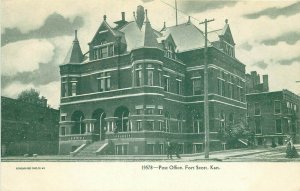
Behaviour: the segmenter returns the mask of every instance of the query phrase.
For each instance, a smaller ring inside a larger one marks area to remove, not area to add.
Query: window
[[[199,95],[203,94],[204,89],[203,88],[203,84],[201,78],[195,78],[197,79],[193,79],[193,95]]]
[[[246,116],[249,117],[249,113],[250,105],[248,102],[246,105],[247,109],[246,107]]]
[[[65,127],[61,127],[61,134],[63,137],[66,133],[66,128]]]
[[[161,121],[157,122],[159,123],[159,130],[162,131],[163,129],[163,122]]]
[[[183,119],[182,115],[180,112],[177,116],[177,132],[182,133]]]
[[[181,80],[177,79],[176,80],[176,93],[180,95],[181,93]]]
[[[104,73],[100,73],[100,77],[98,79],[98,90],[99,92],[108,91],[111,89],[110,77],[110,73],[108,72]]]
[[[108,57],[108,48],[106,47],[104,47],[98,50],[100,50],[100,58],[104,58]]]
[[[104,85],[105,87],[104,79],[99,79],[99,86],[98,91],[100,92],[104,91]]]
[[[147,121],[147,125],[149,129],[154,130],[154,121]]]
[[[225,129],[225,115],[223,111],[221,111],[220,116],[220,128],[223,132]]]
[[[138,115],[142,114],[142,109],[136,109],[136,114]]]
[[[140,131],[141,129],[141,121],[137,121],[137,131]]]
[[[228,84],[229,92],[228,91],[229,95],[228,94],[229,98],[233,98],[233,84],[231,83]]]
[[[114,46],[112,44],[108,43],[105,41],[101,42],[101,43],[100,47],[96,47],[94,50],[94,59],[99,59],[113,56],[114,54]]]
[[[259,118],[256,118],[255,121],[255,134],[262,134],[261,123],[261,122]]]
[[[154,114],[154,108],[147,108],[146,110],[146,114],[150,115],[148,114]]]
[[[276,131],[277,134],[281,134],[282,132],[282,128],[281,119],[276,119],[275,123]]]
[[[245,101],[244,96],[245,98],[244,92],[244,88],[240,88],[241,93],[239,94],[241,94],[241,98],[240,101],[244,102]]]
[[[106,78],[106,90],[110,90],[110,78]]]
[[[255,103],[254,106],[254,115],[261,115],[261,112],[259,103]]]
[[[169,77],[167,76],[165,76],[164,81],[164,90],[168,92],[169,92]]]
[[[218,79],[218,94],[222,96],[225,96],[225,81],[220,79]]]
[[[111,46],[108,46],[108,55],[109,57],[114,55],[114,49],[113,45],[109,45]]]
[[[170,127],[169,123],[170,119],[170,116],[168,112],[166,112],[165,115],[165,130],[166,132],[170,132]]]
[[[161,115],[162,115],[163,111],[162,109],[158,109],[158,114]]]
[[[136,72],[136,86],[142,86],[143,84],[143,80],[142,69],[142,65],[137,65]]]
[[[64,115],[65,116],[61,116],[61,121],[66,121],[66,116]]]
[[[158,154],[163,154],[164,153],[164,149],[163,144],[159,144],[158,146],[159,146]]]
[[[67,82],[62,82],[62,97],[64,97],[68,96],[68,89]]]
[[[202,124],[202,119],[201,121],[200,116],[199,114],[195,114],[193,117],[193,131],[194,133],[198,133],[199,135],[199,133],[204,131]]]
[[[182,133],[182,122],[183,124],[182,120],[178,120],[177,123],[177,131],[180,133]]]
[[[281,112],[281,102],[279,101],[274,101],[274,113],[276,114],[280,114]]]
[[[291,123],[291,129],[292,133],[298,133],[296,132],[297,124],[296,120],[292,120]]]
[[[162,76],[161,72],[158,73],[159,77],[158,75],[159,79],[158,78],[159,81],[159,86],[162,87]]]
[[[229,116],[229,123],[234,124],[234,113],[230,113]]]
[[[148,78],[148,84],[149,86],[153,86],[153,70],[147,70],[148,76],[147,74]]]
[[[199,153],[203,152],[203,144],[199,144],[195,143],[194,145],[193,143],[193,148],[194,152],[193,150],[194,153]]]
[[[173,45],[171,44],[167,44],[166,47],[165,56],[169,58],[175,59],[176,58],[175,53],[175,49]]]
[[[76,92],[77,88],[76,86],[76,82],[72,82],[72,87],[71,92],[72,90],[72,96],[76,96]]]

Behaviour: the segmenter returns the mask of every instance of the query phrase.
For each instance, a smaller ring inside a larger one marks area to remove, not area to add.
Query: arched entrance
[[[119,132],[125,132],[130,130],[129,126],[129,122],[128,118],[129,114],[129,110],[128,108],[124,106],[121,106],[117,108],[114,113],[114,117],[117,117],[116,122],[116,131]]]
[[[71,115],[71,120],[75,122],[75,123],[72,129],[71,130],[71,134],[84,134],[85,132],[85,127],[83,121],[84,119],[84,115],[82,111],[76,110],[78,111],[73,112],[72,117]]]
[[[95,119],[96,120],[94,126],[94,132],[95,134],[99,134],[100,141],[101,140],[105,139],[104,138],[104,134],[106,129],[106,124],[105,120],[106,114],[103,109],[98,109],[94,111],[92,115],[92,119]]]

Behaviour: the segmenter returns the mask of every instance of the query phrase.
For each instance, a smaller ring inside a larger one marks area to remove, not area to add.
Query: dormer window
[[[235,53],[234,46],[225,41],[223,41],[223,51],[227,54],[232,57],[235,57]]]
[[[101,41],[100,45],[94,46],[94,59],[100,59],[110,57],[114,55],[114,43],[112,42],[108,42],[104,40],[102,41]]]
[[[176,59],[175,50],[174,46],[171,44],[169,43],[166,45],[165,56],[172,59]]]

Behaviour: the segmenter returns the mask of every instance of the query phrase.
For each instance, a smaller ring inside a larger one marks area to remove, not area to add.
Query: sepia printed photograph
[[[61,1],[55,0],[2,0],[1,5],[1,189],[6,190],[39,190],[45,186],[45,181],[61,173],[71,178],[75,169],[77,178],[93,182],[84,188],[75,185],[85,185],[84,181],[57,185],[47,184],[48,190],[199,190],[197,179],[212,181],[217,178],[225,179],[220,186],[205,184],[207,190],[300,190],[300,185],[296,182],[300,175],[300,1],[266,1],[150,0],[65,0]],[[172,180],[146,187],[134,187],[130,179],[135,173],[141,176],[137,179],[149,184],[143,177],[156,180],[170,176]],[[118,176],[115,171],[122,175],[124,184],[111,185],[104,181]],[[239,176],[236,187],[228,182],[233,168]],[[264,177],[264,173],[271,177],[263,184],[256,184],[259,180],[252,177]],[[41,180],[40,184],[26,184],[28,176],[37,177],[27,181]],[[193,182],[185,189],[179,180]],[[276,178],[282,179],[278,186],[274,185]],[[20,185],[12,177],[22,178]],[[254,176],[244,176],[252,169]],[[103,187],[98,187],[93,181],[99,181]]]

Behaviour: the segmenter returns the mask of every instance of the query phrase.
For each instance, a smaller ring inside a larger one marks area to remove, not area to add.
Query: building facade
[[[251,93],[246,95],[248,108],[247,113],[248,123],[251,129],[255,132],[256,144],[259,145],[267,145],[271,146],[272,142],[278,145],[283,145],[285,140],[288,136],[293,137],[295,143],[300,143],[299,134],[300,128],[299,124],[300,114],[299,110],[300,100],[299,96],[287,90],[280,91],[270,92],[255,93]]]
[[[261,83],[260,75],[255,71],[251,71],[250,74],[246,74],[246,94],[252,93],[267,92],[269,91],[269,84],[268,75],[263,75],[262,77],[262,81]]]
[[[164,25],[160,31],[153,29],[147,15],[147,10],[139,6],[133,16],[133,21],[126,21],[124,12],[120,21],[115,22],[116,26],[112,28],[107,22],[107,17],[103,16],[103,20],[89,44],[89,51],[83,55],[76,34],[71,48],[64,62],[60,67],[61,83],[60,126],[59,146],[60,154],[75,154],[79,155],[112,154],[120,155],[127,154],[164,154],[166,139],[179,143],[180,153],[193,153],[202,152],[204,147],[204,116],[203,112],[204,76],[204,48],[205,40],[204,33],[189,21],[185,23],[168,27]],[[235,58],[235,45],[227,19],[223,28],[208,33],[208,77],[209,81],[208,90],[210,126],[210,150],[219,150],[223,148],[222,142],[218,140],[217,135],[220,128],[224,128],[227,121],[233,122],[245,117],[246,112],[245,91],[245,65]]]
[[[2,156],[32,154],[54,155],[58,153],[58,139],[59,133],[58,129],[59,121],[59,110],[54,109],[47,107],[47,102],[44,98],[43,105],[32,104],[6,97],[1,96],[1,148]]]

